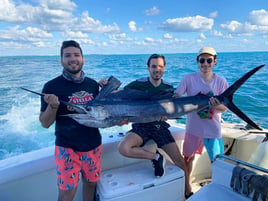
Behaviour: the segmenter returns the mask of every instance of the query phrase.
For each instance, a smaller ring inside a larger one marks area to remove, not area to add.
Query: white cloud
[[[212,36],[218,37],[226,39],[232,39],[233,38],[232,34],[229,34],[225,35],[221,33],[223,32],[216,30],[215,29],[212,33]]]
[[[54,9],[59,10],[65,10],[70,11],[74,10],[77,6],[73,1],[67,0],[40,0],[40,5],[49,8],[47,9],[56,10]]]
[[[67,32],[63,33],[63,36],[66,38],[88,38],[88,34],[84,33],[83,33],[80,31],[76,32],[72,31],[65,31]]]
[[[212,33],[212,35],[218,37],[222,37],[223,35],[221,32],[221,31],[214,30]]]
[[[39,42],[34,42],[33,44],[38,47],[46,47],[45,43],[42,41],[37,41]]]
[[[260,10],[255,10],[249,13],[248,19],[249,20],[244,23],[239,22],[234,20],[226,23],[227,24],[221,24],[221,27],[229,32],[233,34],[242,35],[252,36],[255,32],[259,32],[268,33],[268,11],[262,9]]]
[[[145,11],[146,16],[155,16],[159,14],[160,12],[160,10],[155,6],[152,7],[152,8]]]
[[[178,18],[168,19],[164,22],[161,24],[159,28],[162,29],[174,32],[191,32],[206,31],[212,29],[213,23],[214,25],[214,20],[210,18],[207,18],[202,16],[196,15],[198,16],[190,17]]]
[[[72,22],[70,26],[70,29],[76,31],[81,31],[89,33],[105,33],[118,32],[121,30],[115,22],[113,25],[103,25],[100,20],[96,20],[89,16],[87,11],[84,12],[83,12],[81,17],[79,18],[75,18]]]
[[[127,24],[129,25],[129,29],[133,32],[136,32],[137,28],[136,27],[136,22],[132,21],[131,21]]]
[[[35,7],[28,4],[24,4],[16,5],[11,1],[5,0],[1,0],[0,9],[0,20],[13,23],[30,23],[39,25],[49,27],[49,24],[56,24],[61,25],[59,24],[67,22],[73,17],[70,11],[76,7],[76,5],[68,0],[62,0],[58,2],[48,1],[44,1],[39,5]]]
[[[12,22],[13,20],[11,19],[16,19],[17,15],[15,7],[14,3],[13,5],[9,0],[1,0],[0,5],[0,20],[3,21]]]
[[[206,38],[205,34],[201,33],[200,32],[199,38],[205,40],[203,39],[207,39]]]
[[[172,39],[173,37],[174,36],[168,33],[166,33],[162,36],[166,39]]]
[[[0,7],[0,21],[15,23],[24,23],[41,26],[44,30],[51,31],[66,31],[66,30],[87,32],[88,33],[101,33],[118,32],[121,30],[115,22],[111,25],[103,25],[100,20],[96,20],[89,16],[87,11],[82,13],[81,17],[74,18],[72,11],[77,7],[76,4],[69,0],[41,0],[39,5],[33,6],[28,4],[24,4],[16,5],[11,1],[5,0],[1,0]]]
[[[213,18],[213,19],[217,17],[218,15],[218,11],[215,11],[209,14],[209,18]]]
[[[137,28],[136,26],[136,22],[134,21],[129,21],[129,23],[128,23],[130,31],[135,32],[140,32],[144,30],[141,28]]]
[[[231,33],[236,34],[249,34],[255,31],[260,31],[260,30],[264,31],[268,31],[268,26],[266,27],[249,24],[247,21],[245,24],[239,23],[241,22],[236,21],[232,20],[234,21],[228,22],[225,24],[221,24],[221,27]]]
[[[150,37],[148,37],[144,38],[144,41],[147,42],[154,42],[155,40],[154,39]]]
[[[249,43],[249,40],[247,39],[243,39],[242,42],[245,43]]]
[[[20,29],[19,25],[14,27],[12,27],[8,30],[0,30],[0,39],[3,40],[11,41],[15,41],[22,42],[20,41],[29,42],[34,42],[39,41],[45,39],[52,38],[53,36],[52,34],[37,28],[33,27],[28,27],[25,29]]]
[[[226,34],[228,35],[224,35],[223,38],[228,39],[232,39],[233,37],[233,35],[231,34]]]
[[[196,41],[197,43],[201,43],[204,42],[200,39],[197,39]]]
[[[110,39],[116,41],[132,41],[133,39],[129,37],[126,37],[128,36],[124,33],[121,33],[117,34],[112,34],[108,36],[109,38]]]
[[[30,48],[30,45],[27,43],[15,42],[11,41],[7,41],[5,42],[1,42],[1,46],[8,48],[13,47],[11,48],[17,49]]]
[[[263,26],[268,26],[268,11],[267,11],[263,9],[259,10],[255,10],[251,11],[248,17],[248,22],[252,24]]]
[[[145,37],[144,40],[145,43],[155,43],[156,44],[164,42],[160,39],[156,39],[149,37]]]
[[[243,28],[243,24],[237,21],[236,21],[232,20],[234,21],[228,22],[225,24],[221,24],[221,26],[222,28],[227,30],[228,31],[233,33],[238,32],[242,32]]]
[[[80,44],[93,45],[96,43],[90,39],[84,38],[80,39],[82,38],[71,37],[70,39],[74,39],[80,43]]]

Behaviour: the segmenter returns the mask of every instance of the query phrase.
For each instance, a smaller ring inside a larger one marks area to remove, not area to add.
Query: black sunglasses
[[[206,60],[208,64],[211,64],[213,60],[212,58],[204,59],[206,58],[203,58],[199,59],[199,62],[202,64],[206,63],[205,62]]]

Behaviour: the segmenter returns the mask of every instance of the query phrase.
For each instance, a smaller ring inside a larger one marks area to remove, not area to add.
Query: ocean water
[[[39,92],[41,92],[44,83],[53,78],[61,74],[62,70],[59,56],[25,56],[17,57],[0,57],[1,72],[0,79],[0,160],[34,150],[53,145],[55,140],[54,131],[54,126],[48,129],[42,128],[38,118],[40,109],[40,97],[20,89],[21,86]],[[147,60],[150,55],[86,55],[84,69],[87,76],[97,80],[97,81],[103,77],[107,78],[112,75],[118,78],[122,83],[122,87],[135,79],[148,76],[146,64]],[[259,124],[264,128],[268,128],[268,66],[266,66],[250,78],[234,95],[234,103],[253,120]],[[268,64],[268,52],[248,52],[246,53],[219,53],[218,58],[218,64],[214,67],[214,72],[225,77],[230,85],[248,71],[257,66],[263,64]],[[184,75],[199,70],[195,60],[197,54],[165,54],[167,64],[164,79],[176,86]],[[101,129],[101,133],[105,135],[116,132],[124,132],[129,129],[130,125],[126,125],[122,127],[115,126],[111,128]],[[235,115],[229,111],[223,114],[224,121],[242,123],[244,122]],[[177,122],[185,124],[185,115]]]

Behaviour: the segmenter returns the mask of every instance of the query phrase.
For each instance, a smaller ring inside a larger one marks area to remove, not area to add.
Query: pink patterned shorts
[[[86,178],[88,182],[97,182],[101,175],[101,159],[102,145],[90,151],[86,152],[77,152],[70,148],[61,147],[59,146],[55,146],[55,154],[56,166],[58,185],[61,190],[71,190],[77,187],[79,180],[79,176],[81,172],[82,178]]]

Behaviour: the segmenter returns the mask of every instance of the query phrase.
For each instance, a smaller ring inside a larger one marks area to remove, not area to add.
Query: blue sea
[[[38,149],[53,145],[55,139],[54,132],[54,126],[48,129],[42,128],[39,121],[40,101],[40,97],[20,89],[21,86],[39,92],[41,92],[44,83],[53,78],[61,74],[62,70],[59,56],[15,56],[13,57],[0,57],[1,72],[0,77],[0,160]],[[150,55],[86,55],[84,69],[86,75],[96,80],[113,75],[119,79],[122,83],[122,87],[135,79],[148,76],[146,64],[147,60]],[[268,128],[268,66],[266,66],[251,77],[234,95],[234,103],[253,120],[264,128]],[[263,64],[268,65],[268,52],[245,52],[241,53],[218,53],[218,64],[214,67],[214,72],[226,78],[230,85],[248,71],[257,66]],[[198,71],[198,67],[195,60],[196,54],[186,53],[188,54],[164,54],[167,62],[164,79],[176,86],[182,78],[186,74]],[[129,129],[129,125],[121,127],[114,127],[100,130],[104,136],[116,132],[123,132]],[[228,122],[244,123],[235,115],[229,111],[223,114],[223,119]],[[185,116],[177,122],[183,125],[185,122]]]

